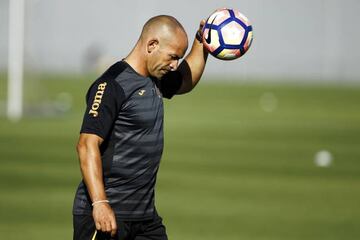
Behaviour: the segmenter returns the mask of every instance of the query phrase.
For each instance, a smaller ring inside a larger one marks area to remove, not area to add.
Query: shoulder
[[[128,66],[125,62],[121,61],[118,61],[107,69],[99,78],[100,79],[104,80],[115,79],[125,71],[128,67]]]
[[[150,83],[152,82],[150,78],[142,76],[135,71],[129,64],[123,61],[121,63],[121,69],[122,69],[121,73],[117,74],[116,78],[114,79],[117,84],[119,84],[123,90],[126,97],[127,98],[140,89],[143,89],[153,85]]]
[[[97,79],[92,83],[87,92],[86,97],[87,101],[91,101],[96,98],[99,102],[101,98],[115,98],[113,99],[119,98],[123,99],[125,94],[124,95],[124,90],[121,86],[116,80],[120,74],[121,75],[127,67],[123,62],[119,61],[111,66]]]
[[[88,94],[89,94],[91,90],[95,91],[100,90],[104,91],[106,89],[110,89],[123,92],[123,90],[119,83],[118,83],[116,79],[126,70],[127,66],[124,62],[120,61],[114,64],[107,69],[104,73],[93,82],[89,89]]]

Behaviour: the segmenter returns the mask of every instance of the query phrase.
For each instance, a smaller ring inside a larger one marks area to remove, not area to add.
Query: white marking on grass
[[[321,167],[328,167],[332,164],[333,158],[332,154],[329,151],[325,150],[320,150],[322,151],[318,151],[315,155],[314,161],[316,166]]]
[[[70,110],[72,107],[73,99],[71,94],[67,92],[62,92],[58,94],[57,97],[55,104],[56,109],[62,112],[66,112]]]
[[[259,101],[260,107],[261,107],[263,111],[267,112],[271,112],[275,111],[278,107],[278,100],[276,96],[271,92],[266,92],[260,97]]]

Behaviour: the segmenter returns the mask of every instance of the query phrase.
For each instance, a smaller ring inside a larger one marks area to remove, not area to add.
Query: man
[[[104,74],[93,83],[87,94],[87,107],[84,117],[79,140],[77,148],[83,180],[80,184],[75,197],[73,210],[74,220],[74,239],[129,239],[142,240],[151,239],[160,240],[167,239],[165,228],[154,207],[154,189],[161,156],[163,148],[163,106],[162,97],[170,98],[174,95],[186,93],[192,90],[200,79],[205,67],[207,54],[201,42],[200,28],[191,50],[179,66],[179,61],[184,55],[188,46],[188,40],[185,30],[179,22],[171,16],[161,15],[152,18],[145,23],[139,39],[134,48],[126,58],[110,67]]]

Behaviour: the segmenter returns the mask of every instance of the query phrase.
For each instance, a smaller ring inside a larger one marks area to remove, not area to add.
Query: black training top
[[[87,106],[80,133],[96,134],[105,140],[100,147],[106,195],[117,217],[122,220],[144,220],[153,217],[154,211],[154,190],[157,173],[163,149],[163,104],[162,97],[171,98],[180,88],[182,79],[180,72],[171,72],[159,80],[141,76],[129,65],[123,60],[112,65],[105,73],[92,84],[86,96]],[[77,190],[74,202],[73,215],[92,214],[91,201],[83,180]]]

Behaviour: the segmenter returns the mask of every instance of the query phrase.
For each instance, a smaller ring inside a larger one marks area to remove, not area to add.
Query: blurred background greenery
[[[157,207],[165,222],[170,239],[251,239],[255,240],[308,239],[358,239],[360,235],[360,190],[360,136],[360,87],[293,84],[225,83],[204,80],[193,92],[185,96],[178,96],[169,101],[165,100],[165,150],[158,178],[156,199]],[[81,178],[75,148],[85,105],[84,96],[95,75],[39,75],[25,83],[25,117],[17,123],[8,121],[4,116],[0,118],[0,190],[0,233],[7,240],[32,239],[72,239],[72,222],[71,209],[74,192]],[[5,75],[1,75],[0,100],[5,98]],[[318,152],[326,153],[319,162],[315,159]],[[43,111],[51,108],[58,110],[48,111]],[[41,112],[49,112],[45,117]]]
[[[165,101],[165,147],[157,183],[156,202],[158,210],[164,219],[170,240],[238,240],[360,240],[360,83],[359,55],[360,29],[354,23],[359,22],[360,1],[352,0],[285,1],[273,0],[172,1],[158,0],[148,1],[88,0],[16,0],[24,4],[16,13],[24,11],[24,30],[19,24],[17,38],[25,41],[12,48],[15,52],[24,48],[15,59],[17,64],[24,62],[24,78],[23,117],[18,121],[9,121],[6,115],[7,89],[11,39],[9,34],[16,24],[10,21],[10,6],[15,0],[0,0],[0,239],[15,240],[72,239],[72,201],[81,176],[75,149],[85,106],[85,94],[92,81],[113,62],[126,56],[137,39],[144,22],[154,15],[165,14],[174,15],[182,24],[192,39],[200,21],[218,8],[228,7],[238,9],[249,18],[254,28],[254,43],[244,57],[235,61],[222,61],[209,57],[203,79],[194,91],[187,95]]]

